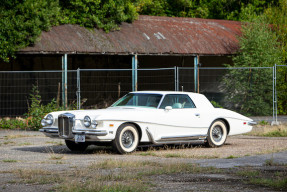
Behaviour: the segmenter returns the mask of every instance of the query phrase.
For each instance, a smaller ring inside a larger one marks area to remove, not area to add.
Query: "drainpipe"
[[[137,78],[138,80],[137,76],[137,72],[138,62],[137,56],[136,54],[132,56],[132,91],[137,91],[137,86],[138,88],[137,82]]]
[[[66,110],[67,108],[67,103],[68,105],[67,99],[68,101],[67,96],[67,54],[64,54],[62,57],[62,104]]]

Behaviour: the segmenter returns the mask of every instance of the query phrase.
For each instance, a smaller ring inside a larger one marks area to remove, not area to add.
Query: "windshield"
[[[134,93],[130,93],[128,94],[119,100],[114,104],[113,103],[112,107],[124,106],[135,107],[144,107],[157,108],[162,97],[162,95],[158,94],[146,94]]]

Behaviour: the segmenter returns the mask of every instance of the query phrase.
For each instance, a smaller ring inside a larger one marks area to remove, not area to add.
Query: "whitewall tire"
[[[137,147],[139,142],[139,135],[137,130],[135,126],[132,124],[127,123],[120,126],[117,131],[115,139],[113,141],[113,147],[115,150],[117,152],[121,154],[130,153],[136,150]]]
[[[206,143],[208,147],[219,147],[223,145],[224,145],[225,142],[227,137],[227,127],[225,123],[224,122],[220,120],[217,120],[213,122],[208,131],[207,142],[208,143]]]

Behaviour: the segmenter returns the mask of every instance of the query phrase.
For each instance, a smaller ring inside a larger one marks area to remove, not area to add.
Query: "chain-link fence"
[[[176,72],[175,68],[162,68],[160,69],[138,69],[138,79],[137,84],[138,90],[162,90],[171,91],[175,90],[176,82],[175,77],[176,79]]]
[[[44,105],[51,101],[51,98],[59,99],[59,104],[61,101],[61,95],[62,71],[36,71],[30,72],[14,71],[12,72],[0,72],[0,116],[10,117],[17,116],[23,116],[28,110],[31,104],[30,99],[32,92],[32,88],[37,85],[41,95],[41,101]],[[69,100],[76,100],[76,97],[73,96],[74,94],[76,82],[74,79],[74,74],[69,71],[69,75],[68,82],[70,88],[68,93],[69,95]]]
[[[59,105],[62,101],[62,71],[32,71],[28,72],[16,71],[11,72],[0,72],[0,116],[3,117],[3,116],[7,117],[22,116],[27,113],[29,108],[31,104],[31,96],[33,87],[37,86],[41,96],[41,102],[44,104],[50,103],[53,98],[58,101]],[[69,103],[76,102],[77,98],[75,94],[77,82],[76,77],[76,73],[72,71],[68,71],[68,83],[69,87],[68,92]]]
[[[276,114],[277,112],[280,114],[287,114],[287,65],[275,65],[276,78],[274,79],[275,81],[274,86],[276,86],[275,89],[275,98],[274,105],[275,105],[274,109],[275,109],[274,113]],[[285,117],[281,117],[281,119],[283,118]],[[277,121],[277,119],[274,120]],[[287,117],[286,120],[287,122]]]
[[[278,105],[285,107],[287,101],[285,89],[286,83],[286,66],[276,66],[278,67],[252,68],[199,68],[196,72],[194,68],[173,67],[175,68],[147,69],[137,69],[137,74],[131,69],[83,69],[67,71],[67,91],[68,105],[73,105],[78,104],[78,108],[103,108],[109,106],[116,100],[132,90],[136,87],[139,90],[170,90],[195,92],[197,90],[207,96],[215,106],[230,109],[246,115],[267,116],[273,116],[276,109],[276,92],[279,98]],[[0,117],[9,117],[22,116],[27,113],[30,103],[29,96],[34,85],[38,86],[43,104],[49,103],[54,98],[58,103],[62,103],[63,99],[63,77],[62,71],[46,71],[14,72],[0,72]],[[277,88],[274,80],[277,79]],[[278,110],[284,110],[279,107]],[[132,79],[136,79],[135,83]]]
[[[91,70],[79,70],[78,79],[80,79],[80,83],[78,87],[80,93],[78,97],[80,97],[79,101],[81,108],[104,108],[109,106],[119,98],[131,91],[133,86],[132,83],[132,69],[95,69]],[[136,86],[138,90],[175,90],[175,72],[174,68],[164,68],[160,69],[137,69],[137,84]]]
[[[193,92],[196,90],[206,96],[215,106],[230,109],[249,116],[251,115],[262,116],[273,116],[273,76],[272,77],[273,67],[262,67],[260,68],[198,68],[198,79],[194,79],[194,68],[178,68],[179,84],[180,90],[189,91]]]
[[[82,108],[104,108],[110,106],[115,100],[131,91],[132,85],[132,70],[128,69],[93,69],[89,70],[79,70],[80,88],[79,86],[80,94],[80,101]]]

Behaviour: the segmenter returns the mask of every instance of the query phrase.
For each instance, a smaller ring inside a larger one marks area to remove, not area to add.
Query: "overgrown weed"
[[[13,134],[10,134],[12,135],[8,135],[3,138],[6,140],[7,140],[19,138],[30,137],[34,137],[29,135]]]
[[[64,158],[64,155],[60,154],[56,154],[53,150],[52,148],[46,148],[46,150],[49,154],[50,158],[48,159],[53,160],[60,160]]]
[[[2,162],[9,163],[14,163],[19,161],[12,159],[5,159],[3,160],[2,161]]]
[[[242,180],[249,184],[265,186],[265,187],[269,187],[273,188],[277,190],[285,190],[287,187],[287,172],[286,168],[282,167],[281,168],[282,165],[271,163],[272,165],[266,165],[269,166],[277,166],[278,171],[271,170],[267,169],[255,169],[251,167],[243,169],[238,170],[235,174],[242,177]],[[267,162],[267,164],[270,164],[270,162]]]
[[[62,180],[59,174],[57,173],[44,170],[36,169],[31,170],[31,169],[19,169],[14,171],[15,175],[19,177],[21,180],[20,182],[24,183],[37,184],[49,184],[61,182]]]
[[[282,124],[280,125],[273,125],[275,126],[267,125],[259,125],[255,126],[251,132],[247,133],[247,135],[257,136],[270,137],[287,137],[287,124]]]

